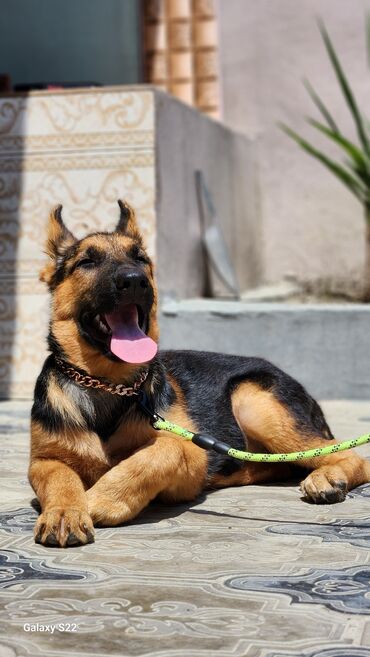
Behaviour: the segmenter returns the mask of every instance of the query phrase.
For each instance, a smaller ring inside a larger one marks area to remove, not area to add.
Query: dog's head
[[[151,360],[157,351],[158,329],[156,318],[157,295],[153,275],[153,265],[144,247],[142,238],[138,229],[134,212],[127,203],[119,201],[120,217],[114,233],[99,232],[91,234],[80,240],[76,239],[63,222],[61,214],[62,206],[56,207],[50,215],[46,250],[50,260],[41,273],[40,278],[48,284],[53,300],[49,341],[52,347],[75,365],[104,376],[112,370],[113,363],[127,365],[127,371]]]

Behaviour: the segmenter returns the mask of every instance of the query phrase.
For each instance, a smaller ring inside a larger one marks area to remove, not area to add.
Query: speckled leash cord
[[[287,453],[276,453],[272,454],[258,453],[254,453],[238,450],[231,447],[226,443],[215,438],[207,434],[194,433],[169,421],[165,420],[151,409],[146,395],[143,392],[139,394],[139,403],[142,409],[149,417],[152,425],[155,429],[167,431],[192,442],[202,448],[208,450],[212,450],[239,460],[258,462],[289,462],[327,455],[351,449],[370,442],[370,434],[366,434],[354,439],[320,448],[315,448],[310,450]]]

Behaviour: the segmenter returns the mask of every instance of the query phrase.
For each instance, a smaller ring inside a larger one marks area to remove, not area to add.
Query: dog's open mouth
[[[139,364],[152,360],[157,352],[157,344],[145,333],[148,329],[148,317],[140,306],[133,304],[128,304],[122,306],[113,312],[108,314],[99,314],[93,319],[94,328],[99,334],[107,340],[112,353],[121,360],[126,362]]]

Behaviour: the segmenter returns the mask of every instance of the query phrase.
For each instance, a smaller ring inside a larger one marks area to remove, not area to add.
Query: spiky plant
[[[328,169],[350,190],[363,206],[366,225],[366,254],[363,291],[363,300],[370,303],[370,148],[368,124],[360,112],[357,103],[325,26],[322,21],[319,21],[319,29],[328,55],[343,95],[352,116],[358,137],[358,144],[353,143],[343,135],[333,117],[321,99],[307,80],[303,81],[312,100],[321,114],[325,122],[323,123],[314,119],[308,118],[308,123],[333,142],[343,151],[345,158],[340,162],[335,161],[319,150],[286,125],[280,124],[281,128],[305,151],[318,160]],[[370,23],[368,19],[368,55],[370,61]]]

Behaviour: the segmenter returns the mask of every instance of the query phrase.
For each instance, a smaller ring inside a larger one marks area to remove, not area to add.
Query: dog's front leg
[[[88,513],[86,494],[82,481],[76,472],[63,462],[52,459],[42,459],[36,458],[31,463],[29,470],[29,480],[41,504],[42,512],[36,523],[34,533],[36,542],[49,546],[56,546],[63,547],[88,543],[94,541],[94,531],[92,521]]]
[[[203,451],[194,445],[182,441],[178,439],[159,434],[128,458],[122,461],[105,474],[87,491],[88,509],[94,523],[106,526],[113,526],[135,518],[159,493],[167,501],[177,501],[194,499],[203,487],[206,468],[206,458]]]

